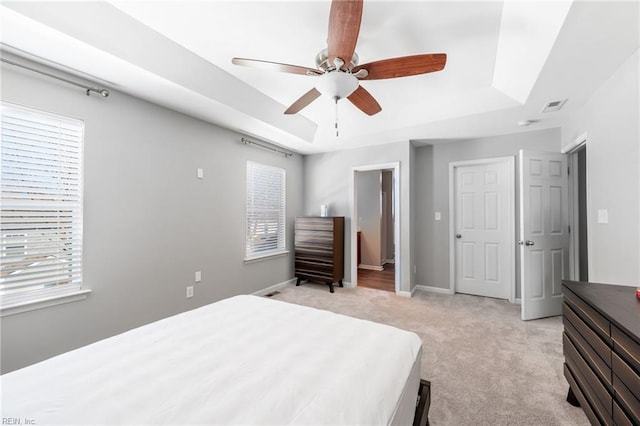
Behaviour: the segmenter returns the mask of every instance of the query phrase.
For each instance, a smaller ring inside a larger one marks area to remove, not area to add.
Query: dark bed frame
[[[418,392],[415,415],[414,417],[413,426],[429,426],[428,415],[430,405],[430,382],[421,378],[419,387]]]

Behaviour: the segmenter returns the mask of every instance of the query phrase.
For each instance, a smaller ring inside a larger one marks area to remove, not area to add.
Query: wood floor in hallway
[[[394,264],[389,263],[384,265],[384,271],[377,271],[362,269],[358,269],[358,281],[357,285],[359,286],[386,291],[395,292],[395,269]]]

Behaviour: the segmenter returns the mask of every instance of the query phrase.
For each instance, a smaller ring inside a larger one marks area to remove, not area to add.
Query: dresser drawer
[[[564,375],[568,382],[585,414],[589,420],[592,425],[596,425],[601,423],[596,414],[591,407],[586,397],[583,393],[575,377],[565,362],[564,369]]]
[[[329,260],[318,258],[312,258],[300,256],[295,256],[295,266],[296,270],[303,269],[316,269],[320,271],[333,271],[333,265],[330,259]]]
[[[611,344],[610,329],[610,322],[570,290],[565,290],[563,293],[565,302],[569,304],[577,315],[592,329],[596,332],[609,344]]]
[[[306,218],[298,218],[295,225],[295,231],[311,231],[313,232],[324,231],[332,233],[334,229],[334,223],[333,218],[310,217]]]
[[[321,259],[312,259],[296,256],[295,263],[295,272],[296,276],[313,278],[325,281],[334,281],[334,268],[331,262],[322,261]]]
[[[333,234],[329,233],[322,232],[314,233],[301,232],[297,232],[295,236],[294,241],[296,247],[324,247],[327,249],[332,250],[333,246]]]
[[[632,369],[615,351],[612,355],[613,372],[616,377],[631,391],[633,395],[640,396],[640,378],[637,372]]]
[[[578,351],[565,332],[563,335],[563,344],[565,360],[570,369],[582,392],[589,401],[593,409],[604,424],[613,424],[612,419],[613,414],[612,407],[612,396],[605,386],[599,379],[588,364],[580,355]]]
[[[621,426],[636,426],[637,424],[632,421],[632,420],[614,399],[613,406],[613,419],[615,424]]]
[[[640,424],[640,402],[617,376],[614,373],[613,380],[613,385],[616,397],[616,399],[629,415],[635,424]]]
[[[620,404],[625,410],[636,424],[640,424],[640,401],[637,399],[640,394],[640,379],[636,373],[615,353],[612,354],[613,374],[613,386],[616,397]]]
[[[563,303],[563,322],[566,328],[568,322],[584,340],[593,356],[597,357],[606,364],[607,369],[603,369],[602,373],[610,377],[611,355],[611,347],[582,320],[567,303]]]
[[[611,369],[595,352],[584,337],[573,327],[572,323],[568,321],[565,316],[564,322],[565,332],[578,351],[581,358],[585,360],[591,370],[593,370],[600,380],[607,388],[612,393]],[[609,350],[607,355],[610,363],[611,350]]]
[[[328,262],[333,262],[333,252],[329,246],[329,248],[323,247],[299,246],[296,249],[296,258],[301,257],[312,259],[326,260]]]
[[[614,349],[636,372],[640,373],[640,345],[617,327],[612,324],[612,337],[614,344]]]

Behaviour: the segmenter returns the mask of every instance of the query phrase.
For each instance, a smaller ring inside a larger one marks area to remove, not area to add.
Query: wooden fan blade
[[[381,107],[372,95],[361,86],[359,86],[352,94],[347,97],[348,100],[352,102],[355,106],[365,113],[371,116],[381,111],[382,109]]]
[[[355,49],[360,27],[362,14],[363,4],[363,0],[333,0],[331,5],[329,21],[328,36],[328,60],[330,65],[333,66],[335,57],[343,59],[344,65],[340,68],[347,69],[349,66]]]
[[[447,54],[442,53],[436,54],[426,54],[394,58],[382,60],[356,66],[352,71],[354,74],[362,69],[368,71],[368,76],[360,78],[360,80],[368,80],[385,79],[410,76],[434,72],[442,70],[445,66],[447,58]]]
[[[298,112],[307,106],[313,101],[318,98],[322,94],[314,88],[310,90],[292,104],[283,114],[294,114]]]
[[[300,66],[260,60],[241,58],[233,58],[232,63],[236,65],[247,66],[281,72],[305,75],[321,75],[323,72],[317,69]]]

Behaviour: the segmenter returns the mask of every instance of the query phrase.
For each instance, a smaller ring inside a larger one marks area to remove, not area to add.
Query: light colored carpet
[[[568,386],[563,375],[562,328],[561,317],[557,317],[525,322],[520,320],[520,306],[501,300],[459,294],[449,295],[419,291],[410,299],[387,292],[359,287],[354,289],[336,287],[336,293],[330,294],[326,286],[319,284],[304,284],[299,287],[287,286],[272,298],[382,323],[415,332],[423,340],[422,378],[431,380],[431,404],[429,418],[432,425],[588,425],[588,421],[581,409],[573,407],[565,401]]]

